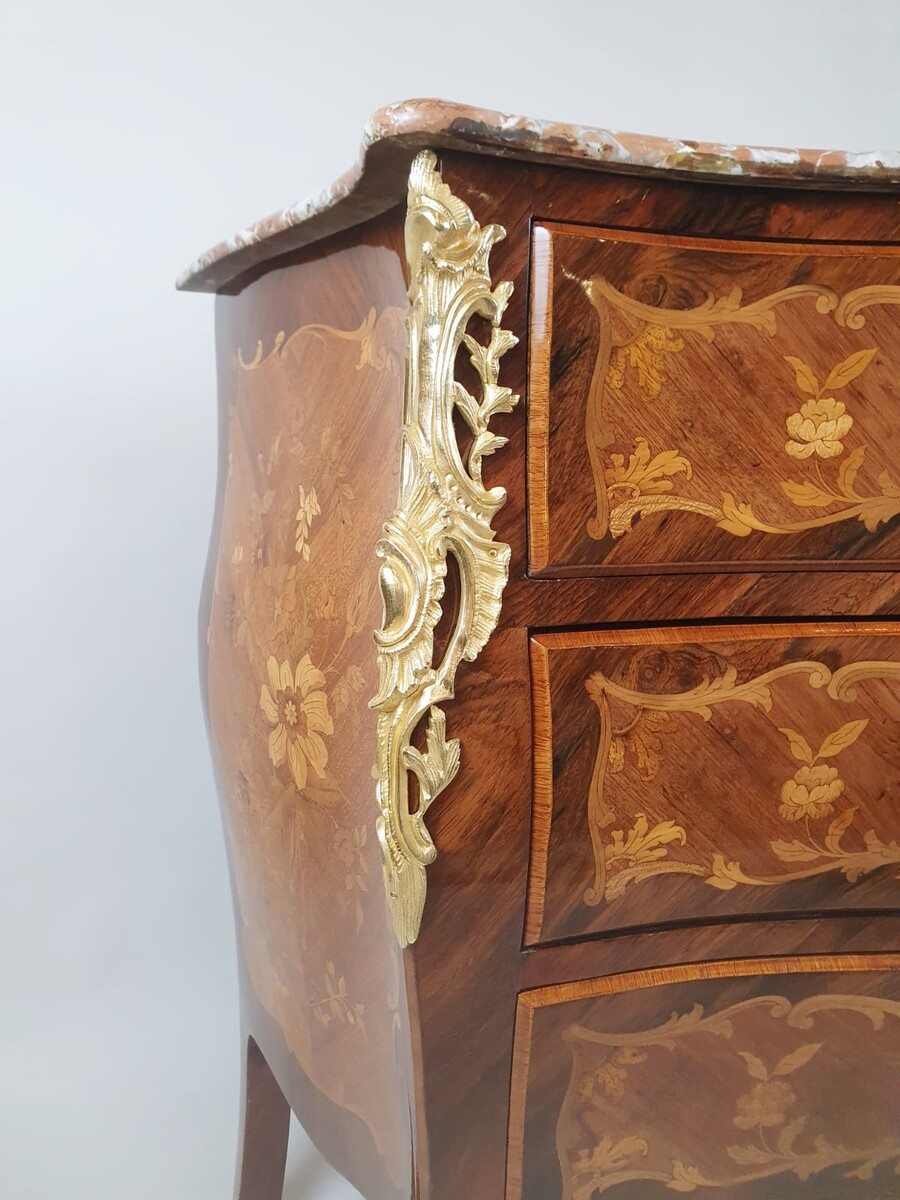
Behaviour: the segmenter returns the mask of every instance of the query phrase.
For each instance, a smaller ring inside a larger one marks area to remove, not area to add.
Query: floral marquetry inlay
[[[795,1000],[771,991],[729,1005],[680,1002],[664,1023],[628,1030],[604,1028],[591,1019],[566,1026],[561,1037],[571,1056],[571,1077],[558,1122],[557,1145],[563,1180],[563,1200],[590,1200],[634,1181],[644,1181],[648,1196],[734,1189],[740,1194],[757,1181],[794,1176],[795,1186],[809,1183],[808,1196],[864,1195],[881,1198],[897,1194],[900,1171],[900,1130],[891,1098],[900,1088],[900,1001],[887,997],[829,990]],[[868,1190],[840,1192],[840,1180],[869,1184]],[[783,1180],[781,1192],[765,1191],[765,1196],[795,1194]],[[652,1096],[669,1097],[666,1103],[649,1103]]]
[[[320,779],[324,778],[328,755],[324,737],[334,732],[325,686],[325,675],[311,664],[309,655],[305,654],[294,671],[287,659],[279,665],[274,655],[267,660],[268,683],[263,685],[260,698],[260,706],[272,728],[268,741],[269,755],[274,766],[279,767],[287,758],[294,783],[302,791],[305,787],[310,766]]]
[[[588,523],[588,531],[594,539],[627,534],[638,517],[672,511],[692,512],[709,518],[725,531],[742,538],[754,531],[771,534],[790,534],[857,517],[870,532],[900,513],[900,477],[883,470],[868,495],[856,489],[857,476],[865,465],[867,445],[855,445],[831,482],[823,477],[817,464],[805,479],[785,478],[779,481],[783,496],[799,508],[829,510],[797,521],[760,517],[749,502],[725,490],[716,502],[679,494],[678,481],[690,482],[693,472],[690,458],[683,448],[664,449],[652,455],[647,437],[637,434],[626,468],[624,454],[605,454],[606,435],[602,407],[602,388],[623,389],[627,371],[634,370],[641,393],[651,402],[660,399],[667,377],[669,356],[685,349],[685,338],[673,334],[675,328],[713,342],[717,325],[741,323],[775,336],[778,306],[814,298],[816,311],[857,329],[865,322],[861,310],[872,303],[900,304],[900,288],[862,288],[843,297],[824,287],[797,285],[752,304],[744,304],[738,286],[722,298],[710,294],[700,307],[683,311],[652,309],[620,293],[600,276],[583,285],[600,318],[600,349],[587,405],[586,432],[597,484],[597,510]],[[863,348],[832,366],[821,385],[813,368],[797,356],[784,354],[785,363],[793,370],[800,397],[796,410],[786,417],[785,455],[795,460],[836,458],[842,454],[855,420],[833,393],[857,380],[878,352],[876,348]],[[629,318],[627,341],[615,344],[606,308],[617,309]]]
[[[357,463],[373,448],[385,459],[395,453],[402,398],[405,342],[404,310],[399,304],[371,310],[346,328],[313,321],[259,340],[251,353],[236,349],[231,360],[233,399],[228,411],[228,458],[209,635],[210,719],[224,793],[243,952],[252,992],[276,1026],[305,1077],[335,1105],[353,1108],[399,1176],[407,1168],[399,1134],[406,1119],[394,1045],[398,1005],[394,942],[381,888],[369,763],[358,747],[374,742],[375,722],[366,702],[377,681],[370,636],[379,605],[371,555],[388,503],[360,481]],[[349,1064],[344,1083],[334,1077],[335,1054]],[[384,950],[377,966],[360,945]],[[362,396],[371,410],[359,416]]]
[[[542,572],[704,564],[716,569],[758,562],[783,570],[792,563],[824,564],[835,558],[892,562],[897,556],[900,479],[896,438],[897,369],[900,364],[900,255],[874,246],[828,246],[655,235],[627,229],[581,228],[547,222],[534,230],[532,401],[529,455],[531,569]]]
[[[546,633],[532,642],[535,712],[535,820],[526,943],[653,923],[666,920],[887,905],[900,903],[900,657],[894,625],[819,625],[813,635],[801,625],[682,630]]]
[[[838,870],[851,882],[880,867],[900,867],[900,843],[871,829],[860,829],[853,802],[837,807],[845,792],[845,782],[830,762],[851,746],[866,730],[868,718],[846,721],[825,735],[815,752],[802,734],[786,726],[779,728],[794,762],[785,768],[791,773],[771,802],[786,825],[784,838],[771,839],[772,870],[764,874],[748,874],[739,863],[720,852],[703,862],[672,858],[669,847],[690,847],[690,831],[674,817],[651,825],[644,813],[637,813],[631,827],[606,831],[618,819],[607,797],[608,778],[622,772],[627,756],[634,754],[642,780],[655,782],[663,765],[661,731],[676,737],[675,714],[709,722],[714,706],[739,703],[772,713],[774,688],[779,681],[796,675],[837,703],[834,716],[840,715],[840,705],[857,699],[857,685],[867,679],[887,680],[900,692],[900,662],[878,661],[848,664],[833,673],[824,662],[790,663],[741,683],[733,666],[686,691],[673,693],[639,692],[594,672],[586,681],[586,689],[597,706],[601,725],[598,754],[588,804],[588,816],[596,863],[595,879],[584,895],[589,906],[620,896],[628,886],[662,874],[690,874],[723,891],[739,886],[770,886]],[[621,724],[613,716],[615,701],[627,710]],[[862,835],[862,844],[848,845],[850,830]],[[790,836],[795,823],[800,823],[799,835]],[[832,820],[820,829],[815,823],[827,818]],[[888,827],[897,832],[896,818]]]

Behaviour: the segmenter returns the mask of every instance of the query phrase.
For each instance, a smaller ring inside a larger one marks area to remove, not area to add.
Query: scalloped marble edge
[[[436,99],[414,99],[390,105],[375,112],[366,124],[360,152],[352,167],[321,193],[276,212],[237,233],[200,256],[177,279],[179,290],[215,291],[260,262],[348,228],[387,210],[404,199],[408,165],[419,148],[461,149],[515,159],[545,161],[631,173],[660,172],[704,178],[798,183],[816,186],[852,181],[868,188],[900,186],[900,154],[744,146],[674,140],[516,116]]]

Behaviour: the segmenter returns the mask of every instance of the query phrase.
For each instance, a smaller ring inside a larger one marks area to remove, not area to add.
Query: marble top
[[[658,173],[722,180],[822,185],[848,183],[870,188],[900,188],[900,153],[858,152],[728,145],[667,139],[510,115],[435,99],[414,99],[380,108],[367,122],[359,155],[349,170],[322,192],[270,215],[213,247],[188,267],[176,282],[182,290],[218,291],[243,272],[269,258],[303,246],[378,215],[403,200],[410,161],[419,148],[458,149],[501,157],[631,173]]]

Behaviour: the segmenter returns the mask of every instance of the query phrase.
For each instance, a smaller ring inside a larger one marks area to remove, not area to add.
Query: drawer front
[[[900,560],[900,444],[897,379],[900,374],[900,248],[891,246],[729,241],[542,223],[533,230],[529,428],[529,541],[531,573],[546,575],[815,568],[834,561],[875,567]]]
[[[703,922],[750,916],[900,908],[900,623],[845,623],[537,633],[530,641],[534,719],[534,809],[525,945],[677,922]]]
[[[900,1192],[900,955],[877,955],[721,962],[609,977],[521,994],[517,1014],[510,1124],[507,1200],[588,1200],[608,1193],[616,1200],[661,1200],[685,1192],[734,1200],[886,1200]]]

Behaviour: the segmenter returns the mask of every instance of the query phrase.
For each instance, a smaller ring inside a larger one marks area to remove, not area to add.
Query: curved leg
[[[291,1110],[261,1051],[252,1037],[247,1037],[243,1066],[242,1106],[234,1200],[282,1200]]]

